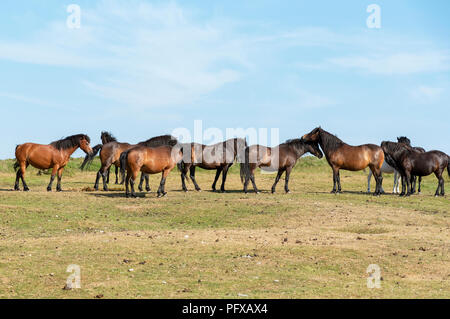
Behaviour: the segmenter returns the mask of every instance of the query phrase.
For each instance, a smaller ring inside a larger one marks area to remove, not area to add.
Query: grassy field
[[[31,192],[12,192],[15,175],[12,169],[12,161],[0,161],[0,298],[297,298],[450,298],[450,198],[433,198],[437,183],[435,176],[425,177],[422,194],[403,199],[390,194],[378,198],[365,194],[366,180],[364,172],[340,172],[344,193],[339,195],[330,194],[332,183],[331,170],[323,159],[303,158],[292,173],[290,184],[291,194],[283,194],[284,181],[280,181],[276,194],[269,194],[274,174],[256,174],[256,180],[262,194],[243,194],[237,166],[233,167],[228,177],[226,193],[211,193],[210,188],[214,173],[198,170],[197,179],[204,191],[195,193],[190,182],[188,194],[180,191],[180,176],[176,169],[170,174],[166,186],[167,196],[157,200],[155,192],[161,175],[151,176],[152,192],[135,199],[125,199],[122,186],[111,185],[112,192],[91,192],[98,162],[87,172],[77,170],[80,159],[73,160],[63,178],[63,193],[46,192],[49,175],[36,175],[34,168],[28,171],[27,179]],[[81,289],[63,290],[71,263],[81,266]],[[377,263],[381,270],[381,289],[367,289],[367,266]],[[393,175],[385,175],[384,190],[391,191]],[[446,173],[446,187],[450,191],[450,181]]]

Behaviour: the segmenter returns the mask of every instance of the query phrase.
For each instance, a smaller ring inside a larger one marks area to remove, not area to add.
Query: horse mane
[[[75,135],[69,136],[56,141],[55,141],[49,144],[59,150],[64,150],[72,148],[76,146],[79,146],[79,143],[82,138],[85,138],[90,144],[90,137],[84,134],[79,134]]]
[[[420,147],[415,147],[411,146],[411,142],[410,139],[405,136],[400,136],[402,137],[397,137],[398,143],[403,143],[409,146],[414,150],[420,153],[424,153],[427,151],[424,148]]]
[[[323,150],[332,151],[338,148],[344,144],[346,144],[336,136],[320,128],[319,127],[320,139],[323,146]]]
[[[145,141],[139,142],[138,145],[149,147],[153,147],[165,145],[174,146],[178,144],[178,140],[174,137],[170,135],[161,135],[163,136],[159,136],[151,138]]]
[[[103,139],[107,142],[103,144],[105,144],[111,142],[117,142],[117,140],[112,134],[112,133],[106,131],[102,131],[101,134],[101,138],[103,142]]]
[[[398,144],[399,143],[403,143],[408,145],[411,146],[411,142],[410,139],[405,136],[400,136],[402,137],[397,137]]]
[[[390,152],[395,153],[400,152],[405,150],[415,152],[415,151],[412,147],[407,144],[403,143],[399,143],[387,141],[386,142],[382,142],[383,145],[383,143],[388,147],[386,147],[389,151]]]

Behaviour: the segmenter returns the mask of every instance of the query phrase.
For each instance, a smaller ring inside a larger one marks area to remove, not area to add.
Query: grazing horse
[[[154,174],[162,172],[162,176],[160,185],[157,191],[158,197],[166,196],[165,187],[165,182],[167,177],[170,172],[182,159],[183,155],[182,149],[179,145],[173,146],[169,146],[168,145],[155,147],[137,146],[121,154],[120,161],[121,169],[126,168],[127,172],[125,183],[126,189],[126,197],[137,197],[134,188],[135,179],[140,171],[147,174]],[[129,184],[131,187],[131,195],[129,191]]]
[[[99,179],[102,177],[104,190],[108,191],[107,183],[106,181],[107,175],[111,165],[115,165],[116,167],[120,167],[120,154],[138,145],[152,147],[152,146],[169,145],[176,145],[177,141],[175,137],[168,135],[158,136],[134,145],[127,143],[118,142],[109,132],[102,132],[102,141],[110,141],[105,144],[95,145],[93,154],[86,157],[82,165],[82,167],[93,160],[99,150],[100,152],[101,168],[99,169],[94,186],[94,190],[98,190]],[[139,186],[139,190],[142,191],[142,184],[145,178],[146,186],[146,190],[150,191],[148,174],[141,174],[141,178]],[[121,184],[124,182],[125,168],[121,169],[122,180]],[[117,173],[116,175],[116,183],[118,183]]]
[[[382,181],[381,168],[384,161],[384,153],[380,146],[372,144],[366,144],[358,146],[352,146],[345,143],[338,138],[319,127],[302,137],[305,142],[318,142],[325,154],[327,160],[333,171],[333,186],[332,193],[341,192],[341,187],[339,169],[354,171],[364,170],[367,166],[370,168],[376,181],[376,187],[374,195],[381,195]]]
[[[258,167],[268,170],[277,170],[278,172],[271,190],[274,194],[276,186],[282,175],[285,171],[285,192],[288,193],[290,192],[288,185],[291,171],[301,156],[308,152],[319,158],[324,157],[317,143],[310,142],[306,143],[300,139],[293,139],[274,147],[268,147],[260,145],[254,145],[250,146],[245,149],[245,161],[240,166],[240,173],[241,181],[244,185],[244,192],[247,193],[247,187],[249,180],[251,180],[255,193],[260,193],[255,183],[254,171]]]
[[[51,191],[53,182],[56,174],[58,178],[56,190],[61,192],[61,179],[64,168],[70,159],[70,156],[80,147],[86,154],[92,154],[93,151],[90,145],[90,137],[84,134],[78,134],[53,142],[48,145],[29,143],[22,144],[17,146],[15,151],[16,161],[14,165],[14,169],[17,170],[16,179],[14,187],[15,190],[20,190],[19,185],[19,177],[22,181],[24,192],[29,190],[24,178],[26,169],[29,164],[41,170],[52,168],[51,178],[46,191]]]
[[[440,151],[435,150],[423,153],[418,152],[406,144],[385,141],[381,143],[383,151],[386,155],[386,161],[400,172],[402,176],[402,191],[400,196],[404,196],[406,191],[406,196],[410,196],[412,194],[411,185],[411,176],[427,176],[434,173],[438,180],[438,186],[435,193],[435,196],[445,196],[443,172],[446,167],[450,177],[450,160],[448,155]]]
[[[412,148],[420,153],[424,153],[426,152],[424,148],[420,147],[413,147],[411,146],[411,142],[409,138],[402,136],[404,137],[397,137],[398,144],[399,143],[403,143],[408,145],[412,147]],[[417,176],[413,176],[412,179],[412,193],[415,193],[416,189]],[[422,176],[419,176],[418,180],[418,193],[421,193],[421,188]]]
[[[208,170],[216,170],[216,173],[214,181],[212,185],[212,190],[216,192],[216,184],[221,172],[222,174],[222,182],[220,190],[221,192],[225,192],[225,183],[228,170],[234,162],[237,157],[238,161],[243,155],[247,146],[246,140],[241,138],[235,138],[212,145],[205,145],[197,143],[191,143],[183,144],[183,160],[177,165],[181,173],[182,188],[185,192],[188,190],[185,183],[186,176],[188,171],[190,172],[190,177],[197,191],[201,190],[195,179],[195,168],[198,167]]]

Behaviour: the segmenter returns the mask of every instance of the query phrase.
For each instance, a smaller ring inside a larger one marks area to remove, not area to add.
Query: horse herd
[[[157,192],[158,197],[166,195],[165,188],[166,177],[176,165],[181,173],[182,190],[187,191],[185,180],[188,173],[197,191],[201,190],[195,179],[196,167],[216,171],[212,189],[216,192],[216,183],[222,173],[222,180],[220,191],[225,191],[225,183],[228,171],[235,161],[240,162],[240,176],[245,194],[250,181],[255,192],[259,192],[255,180],[254,172],[256,168],[278,171],[271,190],[273,194],[281,176],[285,173],[285,192],[289,194],[289,179],[291,171],[299,158],[307,152],[321,159],[324,154],[333,172],[333,193],[341,193],[340,170],[360,171],[369,167],[368,188],[369,193],[371,175],[375,177],[376,184],[374,195],[385,193],[382,187],[382,173],[394,173],[394,194],[400,190],[398,180],[400,175],[402,188],[400,196],[409,196],[415,192],[418,177],[418,192],[421,192],[421,177],[434,173],[438,180],[435,196],[445,196],[443,173],[446,167],[450,177],[450,156],[440,151],[426,151],[419,147],[412,147],[409,139],[405,137],[398,138],[396,142],[383,141],[381,145],[367,144],[356,146],[349,145],[330,133],[318,127],[300,138],[289,140],[275,147],[256,145],[248,146],[244,138],[235,138],[212,145],[205,145],[197,143],[179,143],[176,138],[170,135],[159,136],[134,144],[119,142],[109,132],[102,132],[101,137],[102,144],[90,147],[90,137],[84,134],[73,135],[46,145],[31,143],[18,145],[15,152],[16,160],[13,168],[17,171],[14,190],[20,190],[18,181],[22,181],[24,192],[29,190],[25,180],[25,171],[30,164],[39,169],[52,169],[50,181],[46,190],[51,191],[53,182],[57,175],[56,191],[61,191],[61,181],[63,170],[72,155],[79,147],[87,154],[81,168],[88,166],[100,151],[101,166],[96,177],[94,187],[97,191],[102,177],[103,189],[107,192],[111,166],[115,165],[115,183],[119,185],[119,168],[121,175],[121,184],[125,183],[126,197],[136,197],[134,185],[140,171],[141,175],[138,190],[143,191],[144,180],[146,191],[150,191],[149,182],[149,174],[163,173]]]

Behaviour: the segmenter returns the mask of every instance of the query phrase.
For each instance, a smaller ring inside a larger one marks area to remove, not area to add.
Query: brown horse
[[[187,188],[185,182],[187,172],[190,171],[190,177],[197,191],[201,190],[195,179],[195,168],[198,167],[208,170],[216,170],[216,173],[214,181],[212,185],[212,190],[216,192],[216,184],[221,172],[222,174],[222,182],[220,190],[221,192],[225,192],[225,183],[228,170],[232,165],[239,154],[244,155],[245,149],[247,146],[246,140],[241,138],[234,138],[226,141],[211,145],[205,145],[197,143],[193,143],[183,144],[183,160],[177,165],[181,173],[182,189],[187,192]]]
[[[181,146],[161,146],[155,147],[137,146],[121,154],[120,159],[121,169],[126,168],[127,172],[125,183],[126,187],[126,197],[136,197],[134,187],[135,179],[140,171],[147,174],[154,174],[162,172],[162,178],[157,193],[159,197],[165,196],[165,182],[167,177],[170,172],[182,158],[183,155]],[[131,195],[129,191],[129,183],[131,187]]]
[[[318,142],[325,154],[327,160],[333,171],[333,186],[332,193],[341,192],[341,187],[339,169],[354,171],[364,170],[367,166],[370,168],[376,181],[376,187],[374,195],[381,195],[382,183],[381,167],[384,161],[384,153],[380,146],[372,144],[366,144],[358,146],[352,146],[345,143],[335,136],[318,127],[309,133],[304,135],[302,139],[306,142]],[[338,188],[336,190],[336,184]]]
[[[448,155],[440,151],[436,150],[422,153],[403,143],[399,143],[384,141],[381,145],[386,155],[386,159],[389,164],[399,171],[402,177],[402,191],[400,196],[404,196],[406,190],[406,196],[410,196],[412,193],[412,176],[426,176],[434,173],[438,181],[438,186],[435,193],[435,196],[445,196],[443,172],[446,168],[450,177],[450,159]]]
[[[102,177],[104,191],[108,191],[107,183],[109,172],[111,165],[115,165],[116,167],[120,167],[120,154],[136,146],[144,146],[151,147],[163,145],[168,145],[173,146],[177,144],[177,139],[170,135],[165,135],[154,137],[145,141],[140,142],[136,145],[120,142],[108,132],[102,132],[101,137],[103,142],[108,142],[106,143],[97,145],[93,148],[94,152],[90,155],[86,157],[81,167],[83,167],[93,160],[97,153],[100,152],[101,167],[97,174],[94,189],[98,191],[99,178]],[[142,172],[139,186],[139,190],[142,191],[142,185],[145,178],[146,190],[150,192],[149,181],[149,176]],[[125,168],[123,168],[121,185],[124,182]],[[116,168],[116,184],[118,183],[117,170]]]
[[[52,168],[51,178],[46,191],[51,191],[53,183],[56,173],[58,177],[57,186],[57,191],[61,191],[61,180],[63,171],[71,156],[80,147],[86,154],[92,154],[93,151],[90,145],[90,138],[84,134],[78,134],[53,142],[48,145],[29,143],[22,144],[17,146],[15,151],[16,161],[13,168],[17,171],[14,189],[19,191],[19,177],[22,181],[24,192],[29,190],[24,178],[26,169],[30,164],[35,167],[42,170]]]
[[[314,142],[307,142],[307,143],[300,139],[293,139],[274,147],[268,147],[260,145],[253,145],[246,148],[245,153],[245,162],[241,164],[240,171],[241,181],[244,185],[244,192],[247,193],[247,186],[250,179],[251,181],[255,192],[259,193],[255,183],[254,172],[257,167],[264,168],[267,170],[277,170],[278,172],[271,190],[274,194],[276,186],[282,175],[285,171],[285,192],[290,193],[288,185],[291,171],[301,156],[308,152],[321,159],[323,156],[318,144]]]

